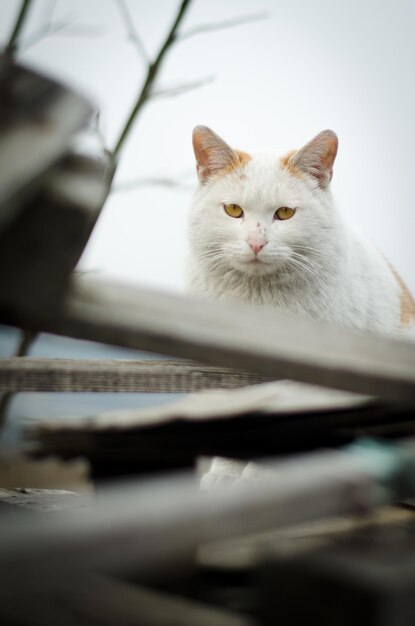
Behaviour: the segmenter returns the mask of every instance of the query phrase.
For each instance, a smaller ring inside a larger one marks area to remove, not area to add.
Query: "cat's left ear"
[[[333,166],[337,154],[338,144],[337,135],[331,130],[324,130],[315,137],[296,153],[292,156],[292,164],[300,170],[316,179],[322,189],[327,189],[333,175]]]

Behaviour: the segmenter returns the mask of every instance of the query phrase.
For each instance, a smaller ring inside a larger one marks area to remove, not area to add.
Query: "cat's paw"
[[[235,476],[235,474],[229,474],[222,472],[216,472],[211,470],[203,475],[200,482],[200,487],[202,491],[209,491],[213,489],[229,486],[235,481],[239,479],[239,476]]]
[[[255,481],[259,479],[267,473],[266,470],[255,463],[251,462],[248,463],[219,458],[215,458],[208,472],[203,475],[201,479],[200,486],[201,490],[205,491],[209,491],[217,488],[234,486]]]
[[[231,459],[227,459],[219,457],[215,457],[209,470],[202,476],[200,484],[201,490],[206,491],[218,488],[231,486],[236,481],[240,478],[247,463]]]

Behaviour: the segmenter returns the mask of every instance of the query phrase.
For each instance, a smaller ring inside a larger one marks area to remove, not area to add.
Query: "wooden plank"
[[[77,609],[85,615],[88,624],[113,624],[119,626],[136,624],[138,626],[171,626],[175,624],[182,626],[254,626],[255,622],[252,618],[217,607],[157,590],[142,587],[96,575],[74,582],[69,589],[62,590],[59,595],[64,597],[69,607]]]
[[[19,312],[23,310],[27,316],[34,310],[48,310],[50,315],[54,314],[60,305],[69,280],[69,275],[78,261],[108,193],[113,171],[108,161],[103,161],[76,155],[67,155],[45,175],[33,199],[22,207],[18,215],[4,226],[0,234],[0,314],[5,322],[11,316],[19,323]]]
[[[92,495],[89,493],[81,493],[60,489],[43,489],[25,488],[6,489],[0,489],[0,515],[10,511],[41,512],[39,513],[65,511],[74,508],[81,508],[89,506],[92,500]]]
[[[34,71],[19,66],[11,62],[4,54],[0,59],[0,231],[17,212],[20,206],[33,192],[41,177],[67,150],[71,138],[86,122],[93,112],[93,108],[83,97]]]
[[[338,541],[299,553],[275,554],[271,551],[258,577],[261,581],[260,595],[258,604],[261,608],[258,616],[263,626],[275,626],[284,616],[283,623],[293,625],[306,623],[310,626],[354,625],[359,626],[412,626],[414,622],[415,596],[414,522],[397,527],[385,527],[364,529]],[[276,603],[276,588],[280,595]]]
[[[392,503],[398,497],[412,497],[414,484],[411,480],[413,471],[414,443],[409,441],[397,446],[360,447],[349,450],[320,452],[269,464],[266,473],[259,479],[233,486],[206,493],[200,491],[194,475],[190,473],[144,481],[133,481],[101,489],[93,505],[87,509],[67,511],[64,516],[32,516],[29,523],[25,516],[0,521],[0,555],[4,572],[9,572],[9,564],[30,563],[36,568],[36,563],[62,563],[76,567],[81,565],[91,571],[122,572],[133,571],[145,577],[157,573],[177,572],[179,567],[200,544],[246,535],[250,533],[329,517],[369,513],[374,508]]]
[[[314,320],[235,306],[219,302],[200,301],[186,297],[130,287],[86,277],[80,279],[75,277],[60,316],[51,317],[45,310],[43,315],[25,317],[22,310],[21,320],[30,328],[190,359],[215,365],[240,368],[273,378],[286,378],[375,396],[400,402],[415,403],[415,343],[384,337]]]
[[[60,607],[67,607],[68,612],[74,611],[89,625],[144,626],[170,626],[174,625],[185,626],[254,626],[255,623],[253,619],[243,615],[187,598],[129,583],[96,575],[76,577],[69,585],[61,587],[51,595],[59,602]]]
[[[0,360],[0,391],[9,392],[132,392],[155,393],[187,393],[205,389],[231,389],[271,380],[269,378],[247,372],[180,361],[166,360],[84,360],[19,357]]]
[[[286,403],[270,412],[266,411],[266,403],[242,398],[239,407],[230,411],[228,401],[219,409],[207,395],[210,391],[201,394],[199,405],[207,406],[204,412],[199,409],[192,414],[189,404],[190,396],[180,401],[146,409],[108,412],[89,416],[83,420],[66,417],[29,423],[24,429],[23,436],[37,456],[57,455],[67,459],[81,455],[89,460],[95,478],[158,472],[193,467],[201,456],[220,456],[249,460],[296,453],[326,447],[336,447],[345,445],[371,432],[375,426],[378,437],[404,437],[413,434],[415,421],[412,408],[403,410],[396,407],[369,404],[338,408],[316,410],[314,399],[308,395],[308,406],[290,412]],[[255,388],[250,387],[239,391],[247,391]],[[391,424],[394,430],[389,432]]]
[[[255,622],[252,618],[234,612],[193,600],[96,574],[87,574],[83,571],[67,571],[60,566],[34,572],[32,564],[28,564],[26,570],[16,574],[12,580],[5,579],[0,588],[0,617],[3,624],[18,624],[24,626],[42,626],[46,624],[57,626],[254,626]]]
[[[263,560],[271,557],[294,555],[303,553],[329,545],[338,540],[353,535],[362,530],[374,531],[390,527],[402,528],[413,524],[415,520],[415,514],[413,510],[397,506],[390,506],[377,509],[367,516],[354,516],[326,519],[307,524],[302,524],[247,536],[224,542],[205,545],[198,550],[198,562],[204,569],[223,572],[241,572],[252,571]]]

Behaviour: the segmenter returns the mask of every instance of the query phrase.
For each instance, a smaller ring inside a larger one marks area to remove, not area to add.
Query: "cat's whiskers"
[[[293,245],[294,252],[298,250],[304,252],[309,252],[316,253],[316,256],[321,257],[332,257],[332,252],[331,254],[320,249],[311,246],[299,244],[298,244]]]
[[[289,260],[295,258],[293,259],[297,259],[306,264],[312,268],[316,269],[321,270],[322,268],[321,264],[312,259],[294,251],[290,252]]]
[[[317,283],[321,286],[324,286],[325,282],[324,280],[324,276],[321,271],[321,267],[311,262],[300,255],[297,255],[293,252],[290,261],[291,267],[300,268],[301,273],[305,273],[309,275],[313,281]]]
[[[202,251],[198,251],[195,256],[195,260],[209,265],[211,271],[219,270],[222,272],[227,273],[234,269],[231,264],[231,259],[224,255],[222,250],[219,250],[216,248],[206,250]]]

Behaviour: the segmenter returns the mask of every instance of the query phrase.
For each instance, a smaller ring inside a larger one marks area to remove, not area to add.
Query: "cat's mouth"
[[[249,257],[251,258],[241,260],[241,262],[245,265],[260,265],[269,264],[267,261],[257,256],[253,256],[255,257]]]
[[[275,262],[271,262],[268,260],[255,255],[255,256],[248,258],[240,259],[238,263],[238,269],[243,272],[247,274],[257,275],[258,274],[266,274],[273,273],[277,269],[275,266]]]
[[[270,265],[271,261],[262,255],[255,255],[253,256],[243,260],[247,264],[260,265]]]

